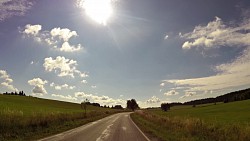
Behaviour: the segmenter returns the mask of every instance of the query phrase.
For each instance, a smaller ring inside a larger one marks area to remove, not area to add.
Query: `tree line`
[[[110,108],[110,106],[105,106],[107,105],[102,106],[98,103],[92,103],[88,101],[85,100],[84,104],[85,103],[87,105],[91,105],[97,107],[107,108],[116,109],[122,109],[124,108],[120,105],[117,105],[113,106],[113,104]]]
[[[110,106],[105,106],[107,105],[102,106],[98,103],[92,103],[88,101],[90,100],[86,99],[85,101],[80,104],[85,105],[90,105],[98,107],[108,108],[115,109],[124,109],[121,105],[117,105],[113,106],[113,104],[110,108]],[[137,103],[135,99],[130,99],[132,100],[127,100],[127,107],[125,108],[130,109],[133,111],[137,109],[139,109],[139,105]]]
[[[182,103],[178,102],[168,103],[162,103],[161,105],[161,109],[164,111],[170,110],[170,107],[181,105],[193,105],[194,108],[196,105],[205,104],[213,103],[216,104],[218,102],[222,102],[226,103],[231,102],[245,100],[250,99],[250,88],[247,89],[241,90],[233,92],[228,93],[220,96],[218,96],[214,98],[207,98],[194,100]]]
[[[185,105],[196,105],[203,104],[214,103],[216,104],[218,102],[222,102],[226,103],[231,102],[245,100],[250,99],[250,88],[247,89],[243,90],[241,90],[237,91],[228,93],[220,96],[218,96],[214,98],[207,98],[201,99],[190,101],[183,103]]]
[[[7,95],[13,95],[26,96],[26,95],[23,91],[15,92],[17,91],[13,92],[6,92],[2,94]]]

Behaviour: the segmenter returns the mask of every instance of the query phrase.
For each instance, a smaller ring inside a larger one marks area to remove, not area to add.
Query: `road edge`
[[[130,116],[131,114],[130,112],[129,117],[129,118],[137,129],[144,137],[147,141],[151,141],[144,133],[143,131],[142,133],[142,131],[134,122]]]

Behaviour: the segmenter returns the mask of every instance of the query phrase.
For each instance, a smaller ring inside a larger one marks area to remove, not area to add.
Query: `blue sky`
[[[1,0],[0,5],[0,92],[20,90],[24,90],[26,94],[44,98],[75,102],[80,102],[87,97],[92,102],[97,102],[103,105],[112,105],[121,104],[125,106],[127,99],[135,98],[141,107],[159,106],[163,102],[183,102],[195,99],[217,96],[229,92],[250,87],[250,82],[250,4],[249,0],[188,0],[113,0],[45,0],[41,1],[29,0]]]

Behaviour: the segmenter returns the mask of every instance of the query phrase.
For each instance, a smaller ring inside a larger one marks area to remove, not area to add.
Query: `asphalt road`
[[[139,129],[130,118],[130,113],[120,113],[107,117],[99,120],[68,131],[52,136],[39,140],[41,141],[149,141],[149,140]]]

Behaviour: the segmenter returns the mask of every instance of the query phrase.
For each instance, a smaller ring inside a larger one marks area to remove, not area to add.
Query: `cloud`
[[[160,99],[155,96],[152,97],[146,101],[146,102],[150,104],[155,103],[160,103],[162,101]]]
[[[77,98],[73,97],[70,95],[65,96],[63,95],[56,94],[52,94],[52,97],[56,97],[59,98],[73,101],[77,101]]]
[[[69,76],[74,77],[74,71],[76,70],[77,62],[77,61],[72,60],[64,58],[66,57],[57,56],[56,59],[50,58],[52,57],[46,58],[44,59],[44,63],[43,65],[45,69],[45,70],[50,72],[54,70],[58,70],[61,72],[57,75],[60,76]]]
[[[24,16],[27,11],[33,6],[34,2],[33,2],[30,0],[1,0],[0,3],[0,21],[3,21],[13,16]]]
[[[164,81],[163,83],[160,84],[161,87],[164,87],[165,85]]]
[[[193,31],[185,34],[181,37],[188,40],[182,46],[183,49],[189,49],[194,47],[207,48],[213,48],[223,46],[235,47],[236,46],[241,46],[241,47],[250,45],[250,39],[249,41],[250,35],[249,31],[250,29],[250,19],[245,20],[237,26],[229,26],[225,24],[224,23],[219,17],[216,17],[214,21],[210,22],[205,26],[201,26],[201,25],[195,27]]]
[[[196,95],[196,92],[186,92],[185,95],[180,97],[180,99],[187,97],[190,97]]]
[[[71,46],[68,42],[64,42],[62,45],[62,48],[61,46],[60,51],[69,52],[73,52],[81,50],[82,46],[81,48],[81,44],[78,44],[77,47],[73,46]]]
[[[54,87],[54,89],[59,90],[65,89],[68,90],[72,90],[76,88],[76,86],[70,86],[67,84],[60,85],[56,84],[53,82],[50,84],[50,87]]]
[[[92,85],[92,86],[90,87],[94,89],[98,87],[96,85]]]
[[[9,77],[8,73],[4,70],[0,70],[0,78],[6,79],[9,78]]]
[[[47,80],[43,80],[40,78],[35,78],[33,79],[28,81],[28,84],[32,86],[34,86],[34,88],[32,90],[33,94],[47,94],[47,92],[45,88],[44,87],[45,84],[49,82]]]
[[[69,76],[73,78],[75,77],[75,74],[77,74],[81,77],[85,77],[89,76],[85,73],[82,73],[82,72],[76,69],[77,63],[78,62],[74,60],[66,59],[66,58],[61,56],[57,56],[54,60],[52,57],[46,58],[44,59],[44,63],[43,65],[46,71],[50,71],[48,72],[55,71],[57,74],[57,71],[59,71],[58,76],[61,77],[65,76]]]
[[[169,37],[169,35],[166,35],[164,38],[164,40],[167,40]]]
[[[67,28],[63,28],[62,30],[59,26],[59,28],[55,28],[50,31],[50,33],[53,39],[59,37],[57,38],[64,40],[62,41],[68,42],[71,37],[77,36],[77,35],[76,31],[72,31]]]
[[[75,95],[75,97],[86,98],[98,103],[102,104],[103,105],[123,105],[123,107],[126,103],[126,101],[122,99],[114,99],[107,96],[99,96],[91,94],[87,94],[83,92],[76,92]]]
[[[24,29],[23,33],[28,35],[33,36],[37,35],[39,32],[40,30],[41,32],[42,26],[40,25],[33,25],[27,24],[25,27],[25,31]]]
[[[87,84],[87,80],[82,80],[81,83],[86,84]]]
[[[242,47],[243,49],[242,53],[237,57],[229,62],[217,65],[211,68],[216,74],[211,76],[196,78],[185,79],[181,79],[165,80],[165,83],[170,83],[175,84],[176,87],[181,87],[186,89],[186,91],[194,91],[196,92],[203,91],[201,92],[208,91],[225,90],[231,88],[243,86],[250,86],[250,70],[249,72],[250,64],[250,32],[249,34],[250,28],[250,19],[246,19],[242,22],[237,25],[239,26],[228,26],[222,22],[220,18],[216,17],[214,21],[210,22],[205,26],[196,26],[192,32],[184,34],[182,37],[193,41],[188,41],[183,44],[183,49],[189,49],[195,47],[203,48],[234,47]]]
[[[225,89],[233,87],[248,85],[250,85],[250,70],[249,72],[250,64],[250,48],[248,48],[242,53],[244,54],[240,56],[234,60],[230,63],[223,64],[215,66],[214,69],[217,73],[217,74],[212,76],[206,77],[188,79],[170,80],[165,80],[166,82],[175,84],[177,86],[181,86],[189,88],[190,91],[203,91],[218,90]]]
[[[50,82],[50,87],[54,87],[55,83],[53,81],[51,84]]]
[[[167,96],[177,95],[180,93],[174,90],[171,90],[165,93],[163,94]]]
[[[6,82],[2,82],[1,85],[2,86],[6,87],[8,90],[14,91],[18,91],[19,90],[12,85]]]
[[[2,82],[0,85],[1,86],[7,88],[7,90],[14,91],[18,91],[18,89],[14,87],[11,83],[13,82],[13,79],[11,79],[9,73],[8,75],[7,71],[3,70],[0,70],[0,79]]]
[[[76,73],[82,78],[89,77],[88,73],[86,72],[82,72],[78,70],[75,70],[75,74]]]
[[[76,52],[82,50],[83,48],[81,44],[73,45],[70,44],[69,41],[72,37],[76,37],[78,36],[76,31],[71,31],[71,30],[67,28],[63,28],[57,27],[59,28],[54,28],[50,31],[44,30],[43,32],[42,30],[42,26],[40,25],[34,25],[28,24],[23,28],[25,29],[20,29],[20,33],[22,33],[26,38],[26,36],[32,38],[36,41],[42,43],[44,43],[52,47],[52,49],[55,49],[59,51],[66,52]]]

